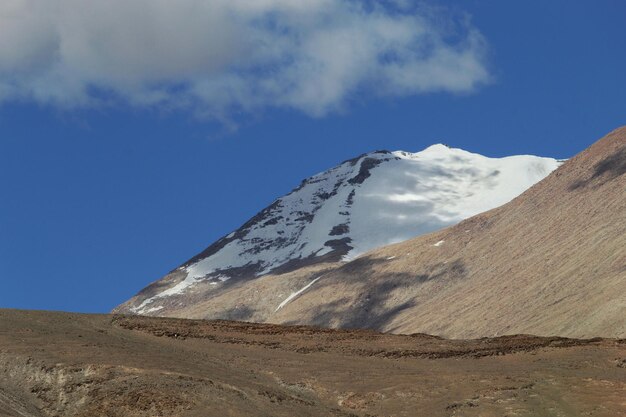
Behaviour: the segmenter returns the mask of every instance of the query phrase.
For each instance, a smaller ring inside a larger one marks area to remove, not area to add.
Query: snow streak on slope
[[[530,156],[515,156],[495,159],[440,145],[434,145],[418,153],[379,151],[363,155],[303,181],[300,186],[262,211],[237,230],[216,242],[178,269],[187,276],[177,284],[145,300],[132,311],[144,314],[156,299],[181,294],[200,280],[216,283],[216,287],[230,278],[248,279],[274,271],[289,270],[314,262],[348,260],[374,248],[404,240],[454,224],[466,218],[506,203],[546,176],[560,165],[555,159]]]

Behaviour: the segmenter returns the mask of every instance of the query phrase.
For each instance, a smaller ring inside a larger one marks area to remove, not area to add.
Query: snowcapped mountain
[[[285,275],[270,275],[253,280],[236,289],[237,299],[219,294],[183,313],[209,317],[222,315],[228,306],[238,306],[231,315],[250,321],[351,328],[368,328],[380,331],[406,334],[423,333],[458,339],[524,334],[581,338],[603,337],[626,338],[626,126],[610,133],[587,149],[568,160],[546,178],[507,204],[469,218],[453,226],[399,243],[375,249],[350,262],[332,265],[323,270],[301,269]],[[177,314],[176,310],[163,313]]]
[[[438,144],[417,153],[380,151],[365,154],[304,180],[296,189],[275,201],[236,230],[217,241],[171,273],[161,282],[157,281],[117,310],[141,314],[159,314],[165,300],[176,299],[178,304],[185,304],[184,298],[199,282],[217,292],[228,281],[247,280],[269,274],[280,274],[318,263],[350,260],[371,249],[402,241],[455,224],[466,218],[506,203],[546,176],[560,165],[555,159],[532,156],[514,156],[502,158],[491,158]]]

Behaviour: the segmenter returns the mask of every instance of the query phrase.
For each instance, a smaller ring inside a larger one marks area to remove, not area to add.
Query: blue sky
[[[77,12],[69,24],[29,13],[33,29],[23,21],[15,31],[0,36],[0,307],[106,312],[239,225],[307,177],[361,153],[379,149],[418,151],[437,141],[490,156],[529,154],[565,158],[577,153],[614,128],[626,124],[626,3],[616,0],[588,2],[548,1],[509,2],[480,0],[431,2],[416,9],[407,2],[377,3],[358,12],[337,0],[314,0],[334,13],[330,16],[283,9],[285,1],[267,0],[268,10],[227,10],[243,23],[207,32],[191,30],[180,39],[158,38],[162,31],[178,28],[188,18],[182,11],[165,15],[179,17],[149,30],[137,23],[138,33],[118,29],[119,40],[89,38],[66,56],[71,57],[50,71],[47,46],[54,33],[68,46],[89,26],[89,10]],[[0,19],[16,19],[21,3],[40,8],[41,16],[50,16],[49,4],[70,8],[73,0],[14,0],[15,10],[0,10]],[[258,56],[249,53],[245,43],[222,46],[251,29],[271,47]],[[156,39],[167,48],[135,63],[138,46],[123,37]],[[350,23],[350,47],[363,41],[362,47],[342,50],[342,45],[324,34],[341,32]],[[144,16],[143,10],[122,10],[110,13],[117,23],[120,16]],[[423,60],[423,54],[440,53],[450,57],[441,64]],[[317,74],[306,65],[350,69]],[[427,43],[413,36],[410,31],[424,31]],[[295,42],[311,41],[305,54]],[[209,7],[224,3],[213,0],[199,3]],[[169,57],[180,44],[190,47]],[[248,25],[263,16],[262,27]],[[383,53],[383,61],[367,61]],[[102,56],[118,60],[114,67]],[[48,26],[52,32],[35,32]],[[227,96],[220,88],[230,85]],[[228,53],[242,49],[235,58]]]

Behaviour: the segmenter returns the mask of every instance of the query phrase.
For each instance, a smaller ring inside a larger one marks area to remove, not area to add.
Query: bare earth
[[[362,330],[339,330],[232,322],[0,310],[0,417],[86,416],[198,416],[496,416],[626,416],[626,340],[608,339],[583,340],[516,336],[471,340],[448,340],[426,335],[391,335]]]

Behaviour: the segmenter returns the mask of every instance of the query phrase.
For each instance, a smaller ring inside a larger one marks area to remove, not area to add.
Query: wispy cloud
[[[484,57],[486,43],[479,31],[466,21],[412,6],[410,2],[398,0],[385,2],[345,0],[88,0],[1,0],[0,5],[0,101],[25,100],[71,108],[121,102],[133,105],[187,109],[214,118],[227,118],[234,112],[254,112],[270,107],[293,108],[317,117],[342,109],[355,97],[404,96],[438,91],[459,93],[471,91],[490,80]]]

